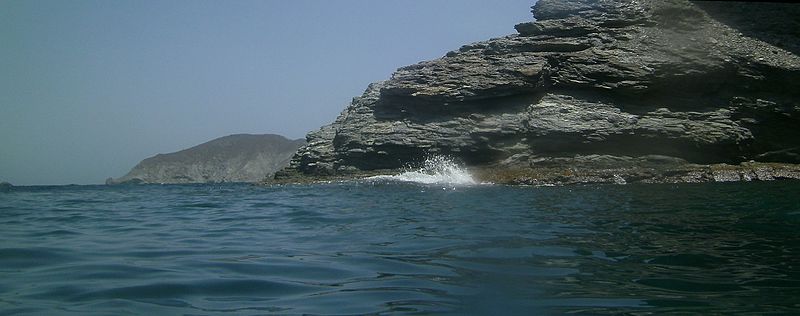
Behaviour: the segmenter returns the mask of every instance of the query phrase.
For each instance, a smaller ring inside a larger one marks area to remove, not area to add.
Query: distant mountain
[[[296,150],[306,142],[302,139],[291,140],[279,135],[266,134],[262,135],[237,134],[219,138],[175,153],[161,154],[143,160],[124,176],[116,179],[110,178],[106,180],[106,184],[139,183],[204,183],[227,182],[256,182],[272,175],[276,171],[286,166]]]

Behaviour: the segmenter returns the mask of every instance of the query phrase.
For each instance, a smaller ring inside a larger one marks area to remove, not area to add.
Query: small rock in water
[[[13,185],[7,182],[0,182],[0,192],[6,192],[10,191],[13,186]]]

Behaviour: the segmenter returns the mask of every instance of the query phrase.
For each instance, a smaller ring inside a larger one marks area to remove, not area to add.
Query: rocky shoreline
[[[297,151],[288,167],[266,182],[305,182],[397,173],[406,166],[432,155],[448,156],[464,163],[481,180],[495,183],[540,185],[582,183],[666,183],[798,179],[800,159],[800,26],[800,6],[783,3],[721,3],[681,0],[539,0],[532,9],[536,21],[517,24],[517,34],[466,45],[437,59],[398,69],[388,80],[371,84],[333,123],[307,135],[308,144]]]
[[[613,184],[644,183],[683,183],[761,181],[800,179],[800,165],[792,164],[764,163],[749,162],[737,165],[720,164],[706,165],[689,164],[666,167],[662,166],[642,165],[623,165],[603,167],[589,167],[578,165],[572,165],[567,167],[517,168],[484,168],[476,170],[476,177],[482,181],[500,184],[531,185],[559,185],[600,183]]]
[[[585,184],[674,183],[736,182],[787,180],[800,180],[800,164],[748,162],[735,165],[721,163],[708,165],[677,163],[668,157],[647,157],[622,161],[619,157],[605,156],[594,156],[560,161],[551,161],[535,167],[529,166],[508,167],[503,165],[485,166],[475,166],[466,168],[477,182],[510,185],[530,185],[539,186]],[[262,185],[283,184],[298,184],[355,180],[380,175],[397,175],[408,169],[378,169],[376,170],[361,170],[350,173],[311,176],[294,171],[282,171],[273,178],[261,182]]]

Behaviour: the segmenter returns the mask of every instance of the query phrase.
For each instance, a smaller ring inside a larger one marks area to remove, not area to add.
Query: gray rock
[[[109,178],[105,184],[183,183],[255,182],[260,181],[267,177],[271,177],[276,171],[287,166],[292,155],[300,147],[306,143],[302,140],[290,140],[278,135],[259,135],[237,134],[216,139],[188,149],[173,153],[156,155],[142,161],[123,177],[116,179]]]
[[[0,192],[9,192],[13,187],[13,185],[7,182],[0,182]]]
[[[800,163],[800,102],[800,57],[796,54],[799,6],[774,3],[741,4],[735,3],[718,4],[683,0],[539,0],[532,9],[537,20],[515,26],[519,33],[463,46],[441,58],[398,69],[389,80],[372,84],[331,124],[307,135],[308,144],[297,152],[288,168],[277,176],[297,175],[322,176],[355,174],[371,170],[400,168],[435,153],[453,156],[472,166],[520,168],[566,159],[572,164],[587,163],[604,167],[616,158],[647,165],[655,161],[671,164],[737,164],[751,160],[769,162]],[[687,181],[745,179],[741,173],[695,168],[673,177]],[[781,17],[763,26],[757,18],[766,16]],[[587,175],[587,179],[620,182],[620,177],[602,178]],[[653,174],[649,178],[672,179]]]

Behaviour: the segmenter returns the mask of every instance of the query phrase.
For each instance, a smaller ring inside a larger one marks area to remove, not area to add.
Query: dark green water
[[[480,186],[452,188],[393,183],[354,183],[265,187],[239,185],[106,187],[102,186],[24,187],[0,194],[0,315],[106,315],[421,314],[534,315],[671,314],[800,314],[800,182],[765,183],[543,187]]]

